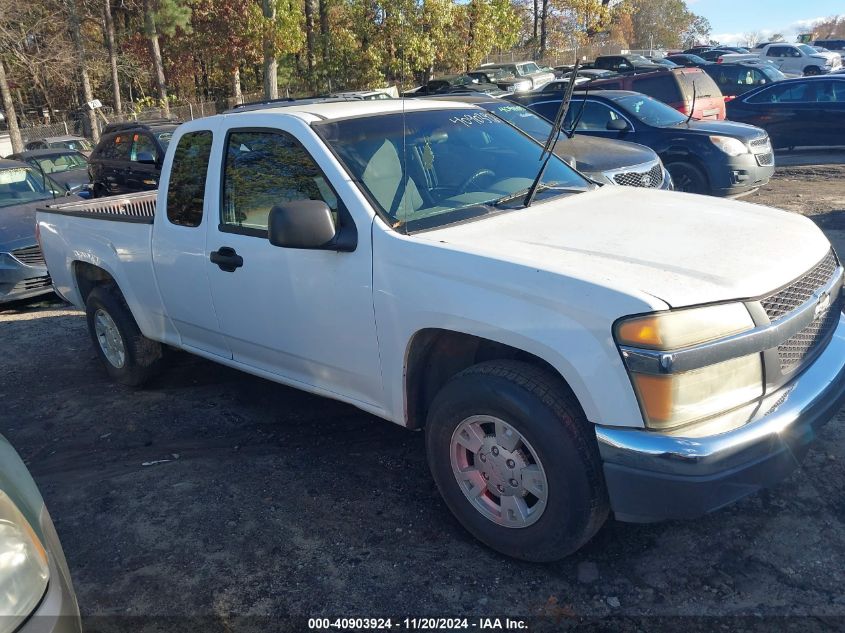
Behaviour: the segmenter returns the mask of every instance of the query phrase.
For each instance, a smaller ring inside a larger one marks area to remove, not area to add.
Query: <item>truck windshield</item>
[[[434,228],[509,210],[521,209],[524,196],[539,171],[541,146],[493,114],[479,109],[448,109],[389,114],[340,120],[314,124],[315,129],[335,152],[355,181],[361,186],[382,216],[393,228],[408,232]],[[593,188],[585,179],[556,157],[552,155],[535,201]]]
[[[10,207],[44,199],[53,198],[53,191],[62,191],[61,187],[32,168],[24,167],[13,168],[0,170],[0,208]]]

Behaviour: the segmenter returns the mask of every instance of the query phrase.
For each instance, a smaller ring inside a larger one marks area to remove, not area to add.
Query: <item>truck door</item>
[[[373,309],[370,219],[363,208],[349,208],[352,218],[340,209],[343,203],[335,186],[351,187],[344,172],[327,157],[327,152],[304,121],[291,118],[282,123],[274,116],[268,128],[230,128],[226,134],[222,169],[220,216],[209,223],[206,262],[215,311],[235,359],[248,366],[283,377],[291,384],[331,391],[363,403],[376,404],[383,400],[379,357]],[[281,203],[305,199],[326,201],[336,222],[353,222],[359,236],[354,252],[284,248],[271,245],[267,236],[269,210]]]
[[[174,140],[176,147],[169,168],[166,162],[162,172],[161,191],[158,202],[165,207],[157,210],[157,217],[153,227],[152,247],[155,276],[166,314],[172,322],[183,344],[187,348],[226,358],[233,357],[224,337],[220,332],[219,324],[213,307],[209,285],[206,246],[206,229],[209,222],[216,226],[217,218],[210,210],[216,207],[217,191],[214,187],[217,182],[216,170],[209,175],[208,165],[216,135],[216,121],[209,124],[202,120],[186,125],[187,129]]]

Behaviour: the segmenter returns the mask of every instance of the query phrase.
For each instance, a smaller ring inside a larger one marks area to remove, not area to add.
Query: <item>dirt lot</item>
[[[457,524],[438,497],[425,463],[423,436],[383,422],[346,405],[314,397],[183,354],[174,354],[166,371],[148,388],[137,392],[111,384],[99,366],[79,312],[55,303],[1,311],[0,428],[26,459],[56,521],[90,631],[112,627],[138,631],[151,623],[131,616],[207,616],[206,626],[189,619],[159,621],[160,630],[176,630],[176,623],[207,631],[212,620],[227,630],[242,630],[251,622],[257,630],[306,629],[283,619],[288,616],[544,616],[535,629],[548,631],[589,617],[617,616],[613,630],[685,630],[842,630],[845,616],[845,410],[824,429],[801,469],[780,486],[697,521],[634,526],[610,521],[587,547],[568,560],[544,566],[506,560],[477,543]],[[782,168],[768,188],[746,199],[811,215],[845,252],[845,165]],[[745,616],[738,620],[692,618],[665,622],[652,616]]]

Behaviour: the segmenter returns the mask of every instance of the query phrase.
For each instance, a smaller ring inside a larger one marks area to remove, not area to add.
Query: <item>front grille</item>
[[[44,257],[39,245],[23,248],[12,251],[12,255],[18,260],[23,263],[30,266],[44,266],[46,265]]]
[[[785,288],[762,300],[761,303],[772,323],[785,316],[811,298],[816,291],[826,285],[831,279],[837,267],[837,263],[832,249],[814,268]]]
[[[9,294],[34,290],[51,287],[51,279],[49,275],[46,276],[36,277],[26,279],[19,282],[13,287]]]
[[[826,340],[838,323],[843,307],[844,294],[840,293],[840,295],[827,311],[819,315],[812,323],[777,347],[782,372],[787,373],[799,366],[820,344]]]
[[[772,166],[774,163],[774,155],[772,151],[762,154],[757,154],[756,157],[759,166]]]
[[[650,188],[656,188],[661,186],[663,179],[663,172],[661,164],[657,163],[649,170],[642,172],[628,172],[618,173],[613,176],[615,183],[622,186],[626,186]]]

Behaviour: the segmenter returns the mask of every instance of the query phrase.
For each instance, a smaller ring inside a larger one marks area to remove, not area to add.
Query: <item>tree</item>
[[[634,37],[633,47],[637,49],[668,48],[678,48],[682,46],[685,36],[692,28],[697,32],[694,26],[697,16],[689,11],[684,0],[631,0],[631,16],[633,25]],[[701,22],[700,27],[710,27]]]
[[[111,0],[104,0],[103,19],[103,26],[110,67],[113,92],[114,108],[116,113],[120,114],[122,110],[122,106],[118,72],[118,62],[115,41],[114,25],[111,7]]]
[[[73,42],[78,65],[78,70],[82,84],[84,99],[86,103],[84,107],[90,127],[92,137],[95,143],[99,141],[99,131],[95,109],[90,105],[94,98],[90,80],[86,56],[86,52],[83,41],[80,18],[75,0],[66,0],[66,7],[71,37]]]
[[[744,34],[745,44],[749,47],[753,47],[760,42],[763,41],[764,35],[759,31],[752,31]]]
[[[160,106],[165,117],[170,117],[170,111],[164,69],[164,64],[160,44],[160,34],[172,36],[180,29],[190,34],[190,26],[191,8],[180,0],[143,0],[144,30],[145,35],[148,40],[154,68],[154,73]]]
[[[0,57],[0,92],[2,95],[2,100],[5,111],[9,129],[11,142],[14,153],[21,152],[25,149],[18,124],[16,113],[5,69],[5,64]]]
[[[683,31],[682,38],[682,45],[688,49],[702,42],[708,42],[712,29],[710,22],[706,17],[695,15],[687,28]]]

